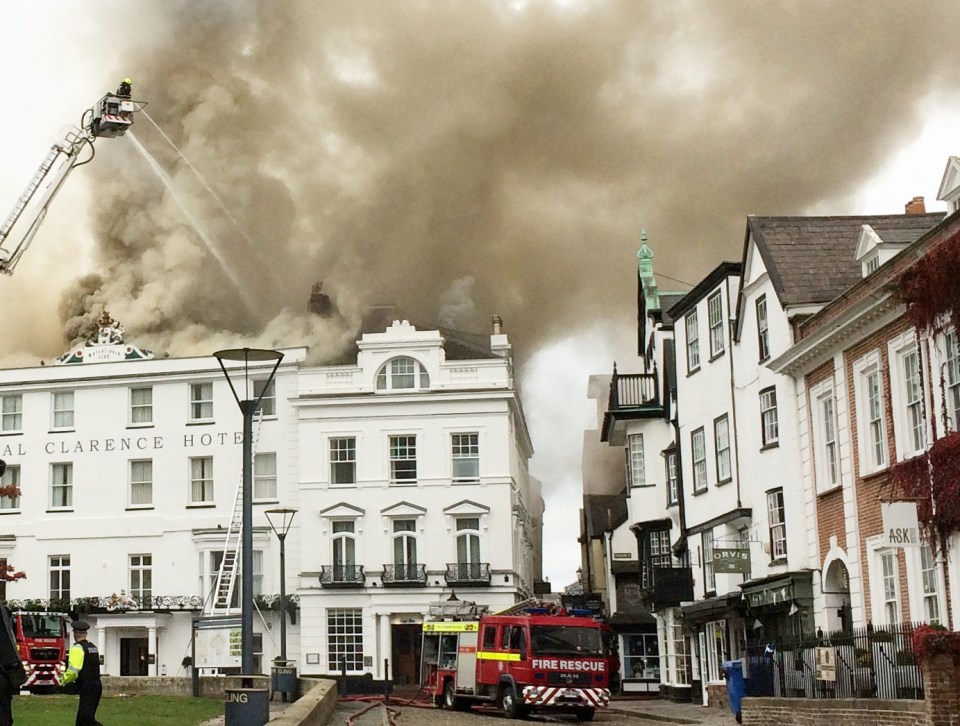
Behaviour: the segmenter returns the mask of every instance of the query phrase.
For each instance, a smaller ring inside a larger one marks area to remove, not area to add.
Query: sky
[[[6,215],[53,143],[103,94],[129,75],[137,98],[149,102],[128,138],[98,140],[94,162],[73,172],[13,277],[0,279],[1,365],[35,365],[89,334],[104,308],[124,324],[130,342],[172,355],[195,355],[234,345],[309,346],[317,363],[344,349],[365,306],[392,302],[419,319],[484,333],[498,314],[513,345],[525,411],[536,451],[530,470],[543,482],[545,502],[544,571],[557,589],[575,579],[582,431],[596,426],[596,408],[586,397],[588,375],[628,369],[635,360],[636,251],[645,228],[662,290],[685,290],[723,259],[739,259],[746,215],[898,213],[913,196],[925,196],[928,212],[945,209],[935,198],[948,155],[960,153],[960,20],[950,3],[852,2],[533,0],[273,1],[229,0],[37,0],[0,5],[0,154],[0,215]],[[340,311],[327,321],[307,316],[305,302],[319,280]]]

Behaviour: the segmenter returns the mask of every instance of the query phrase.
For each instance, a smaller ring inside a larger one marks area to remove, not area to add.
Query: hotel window
[[[260,453],[255,455],[254,462],[254,477],[253,500],[277,501],[277,468],[276,453]]]
[[[898,571],[895,552],[884,552],[879,554],[881,569],[881,577],[883,614],[887,625],[900,622],[900,613],[897,581],[898,577]]]
[[[56,463],[51,465],[51,508],[68,508],[72,507],[72,493],[73,483],[72,478],[73,468],[72,463]]]
[[[453,482],[474,482],[479,481],[479,433],[458,433],[451,436]]]
[[[645,486],[644,451],[644,443],[642,434],[632,434],[628,436],[627,459],[627,466],[628,482],[631,487],[638,487]]]
[[[425,367],[417,360],[407,357],[393,359],[380,368],[377,375],[376,382],[377,390],[421,390],[430,388],[430,379]]]
[[[699,335],[697,310],[693,309],[687,314],[685,326],[686,334],[687,367],[688,373],[692,373],[700,369]]]
[[[693,489],[695,493],[704,492],[707,488],[707,463],[706,458],[705,435],[703,427],[692,432],[691,437],[693,474]]]
[[[213,457],[209,457],[190,458],[191,485],[190,496],[190,504],[199,504],[214,503]]]
[[[875,471],[886,465],[886,438],[884,416],[884,406],[881,383],[881,373],[878,363],[874,362],[859,373],[859,391],[860,403],[858,410],[864,424],[861,436],[861,470],[867,472]]]
[[[356,439],[352,437],[337,437],[330,439],[330,482],[334,485],[356,484]]]
[[[724,352],[724,337],[721,293],[718,291],[708,299],[709,340],[710,344],[711,357],[715,357]]]
[[[925,621],[932,624],[941,624],[939,593],[939,582],[935,560],[930,543],[922,543],[920,550],[920,554],[923,590],[923,609]]]
[[[129,581],[129,595],[133,598],[145,609],[151,609],[152,589],[152,554],[136,554],[129,557],[130,576]]]
[[[0,396],[0,430],[6,433],[22,432],[22,396],[18,394]]]
[[[204,383],[195,383],[190,385],[191,398],[190,411],[190,420],[195,421],[201,421],[213,419],[213,385],[211,381]]]
[[[399,519],[393,521],[393,563],[396,570],[395,575],[396,580],[416,580],[417,550],[416,521],[412,519]]]
[[[703,556],[703,564],[705,588],[707,592],[714,592],[716,589],[716,583],[715,572],[713,563],[714,543],[714,536],[712,530],[707,530],[701,533]]]
[[[822,491],[831,488],[839,483],[839,468],[836,431],[835,399],[832,388],[826,393],[817,398],[818,437],[817,446],[818,464],[817,473],[822,481],[818,481],[818,490]]]
[[[75,423],[74,408],[74,392],[70,391],[68,392],[58,392],[53,394],[53,408],[52,412],[53,424],[53,429],[72,429]]]
[[[134,425],[143,424],[148,424],[153,422],[152,409],[152,387],[130,388],[130,423]]]
[[[266,381],[266,380],[253,380],[253,392],[254,400],[262,394],[258,409],[263,416],[270,417],[276,416],[276,405],[275,380]]]
[[[762,442],[764,447],[778,444],[778,418],[776,388],[772,387],[759,392],[759,397],[761,417]]]
[[[480,521],[478,517],[462,517],[456,519],[456,537],[458,576],[458,580],[480,580]]]
[[[679,486],[677,466],[677,455],[675,451],[667,452],[665,457],[666,467],[667,497],[667,502],[668,506],[674,505],[679,502]]]
[[[770,356],[769,333],[768,326],[767,305],[765,296],[760,296],[756,302],[757,328],[758,336],[759,358],[760,363],[767,360]]]
[[[416,436],[412,435],[389,436],[390,452],[390,477],[391,483],[416,483],[417,477]]]
[[[7,465],[6,469],[0,481],[3,487],[13,487],[20,488],[20,475],[21,471],[19,465]],[[20,495],[2,495],[0,498],[0,510],[18,510],[20,507]]]
[[[49,557],[49,599],[69,601],[71,596],[70,572],[71,560],[69,555],[55,555]]]
[[[152,505],[152,460],[136,460],[130,461],[129,477],[130,487],[129,503],[133,507],[147,506]]]
[[[729,420],[727,415],[725,414],[714,421],[715,447],[715,455],[717,470],[717,478],[719,484],[732,480],[731,465],[731,455],[729,429]]]
[[[327,611],[328,667],[328,671],[339,673],[343,667],[348,671],[363,671],[363,638],[362,609],[330,608]]]
[[[771,560],[785,559],[787,555],[787,545],[785,523],[785,514],[783,492],[782,487],[767,492],[767,511]]]
[[[946,358],[946,389],[945,393],[948,416],[951,424],[951,431],[960,431],[960,345],[958,345],[958,338],[955,331],[950,329],[945,336]]]
[[[355,535],[356,523],[352,520],[332,521],[332,540],[334,576],[334,582],[347,582],[356,580],[356,539]]]

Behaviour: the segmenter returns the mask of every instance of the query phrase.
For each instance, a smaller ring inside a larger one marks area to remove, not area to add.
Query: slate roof
[[[587,495],[583,497],[584,503],[586,526],[586,535],[591,538],[601,536],[605,531],[609,531],[626,522],[628,516],[626,498],[625,493],[614,495]]]
[[[419,331],[439,330],[444,340],[445,360],[470,360],[499,358],[490,349],[490,336],[456,330],[433,323],[417,321],[395,305],[382,305],[369,308],[364,314],[359,331],[354,335],[357,340],[365,333],[382,333],[396,320],[407,320]],[[356,363],[359,352],[359,347],[355,344],[331,364],[336,365],[345,365]]]
[[[671,308],[685,296],[686,292],[667,292],[665,293],[660,293],[659,297],[662,313],[662,325],[669,327],[673,327],[674,319],[670,314]]]
[[[748,217],[744,250],[752,235],[782,305],[819,304],[829,302],[862,279],[861,265],[854,258],[863,224],[869,224],[883,241],[900,244],[911,243],[944,219],[944,213],[814,217]]]

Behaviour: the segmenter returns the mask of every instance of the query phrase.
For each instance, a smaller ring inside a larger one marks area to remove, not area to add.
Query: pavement
[[[606,711],[610,713],[617,713],[664,724],[697,724],[707,726],[736,726],[735,718],[729,709],[712,708],[690,703],[676,703],[668,700],[652,699],[629,699],[614,697]]]

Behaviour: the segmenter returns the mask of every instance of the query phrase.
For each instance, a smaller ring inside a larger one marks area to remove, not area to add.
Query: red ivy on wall
[[[960,633],[952,632],[941,626],[920,625],[913,630],[912,637],[913,650],[916,656],[922,663],[937,655],[952,655],[955,660],[960,658]]]
[[[939,543],[946,543],[949,536],[960,532],[960,433],[952,432],[935,441],[928,452],[891,466],[892,482],[902,497],[916,499],[918,503],[918,517],[935,551]],[[934,249],[926,253],[906,270],[897,281],[893,297],[906,306],[906,317],[919,333],[940,331],[947,323],[956,327],[960,319],[960,233],[956,233]]]
[[[891,467],[892,482],[900,495],[905,498],[917,500],[918,520],[927,532],[932,545],[936,551],[938,542],[944,541],[952,534],[960,532],[960,432],[952,432],[935,441],[929,451]]]
[[[906,306],[906,316],[918,331],[936,330],[947,318],[955,324],[960,318],[960,232],[947,239],[935,249],[927,253],[908,268],[898,280],[893,293],[895,298]]]

